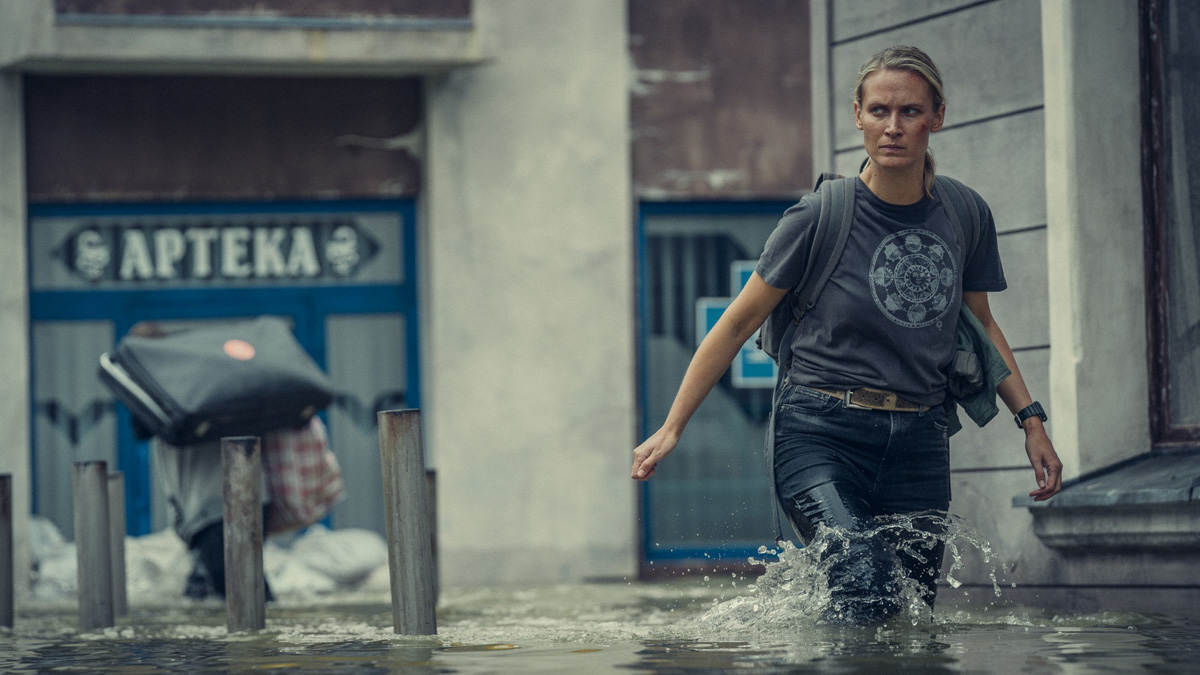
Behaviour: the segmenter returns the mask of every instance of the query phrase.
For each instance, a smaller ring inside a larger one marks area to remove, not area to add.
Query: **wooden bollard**
[[[14,627],[14,562],[12,508],[12,474],[0,474],[0,627]]]
[[[426,499],[430,532],[430,550],[431,554],[435,605],[439,596],[438,545],[437,526],[437,508],[436,471],[427,468],[425,473]]]
[[[114,626],[114,618],[108,497],[107,465],[102,461],[74,462],[73,479],[74,509],[74,527],[77,557],[78,601],[80,629],[86,631]]]
[[[113,608],[115,616],[123,616],[128,613],[126,563],[126,530],[125,483],[123,473],[119,471],[108,473],[107,482],[110,533],[110,550],[113,597]]]
[[[377,412],[382,468],[382,478],[389,565],[394,633],[406,635],[436,635],[435,583],[431,545],[432,541],[425,483],[424,453],[419,409]]]
[[[225,593],[227,613],[227,629],[230,633],[265,629],[265,584],[263,570],[262,473],[259,437],[227,437],[221,439],[224,487],[223,495],[225,583]]]

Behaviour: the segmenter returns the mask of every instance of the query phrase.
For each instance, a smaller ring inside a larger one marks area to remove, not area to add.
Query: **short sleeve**
[[[990,208],[982,198],[977,198],[981,214],[981,229],[980,236],[974,255],[966,263],[963,275],[962,290],[968,292],[996,292],[1005,290],[1007,285],[998,248],[996,228]]]
[[[768,285],[780,289],[790,289],[796,287],[802,280],[815,232],[819,209],[815,207],[815,196],[808,196],[785,211],[775,229],[769,237],[756,267],[755,271]]]

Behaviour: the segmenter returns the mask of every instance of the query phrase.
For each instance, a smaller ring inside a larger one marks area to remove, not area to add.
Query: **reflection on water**
[[[996,577],[975,607],[940,607],[930,615],[918,598],[901,615],[879,627],[845,628],[820,621],[830,597],[821,569],[843,542],[839,533],[827,533],[804,550],[785,546],[760,578],[716,574],[652,583],[619,582],[528,587],[444,588],[438,610],[438,636],[400,637],[392,633],[390,597],[379,590],[283,601],[268,606],[266,631],[249,634],[226,635],[224,606],[214,601],[194,602],[175,597],[140,601],[113,629],[80,635],[74,602],[19,608],[15,630],[0,629],[0,672],[223,673],[261,672],[318,673],[345,671],[360,673],[707,673],[739,671],[805,673],[992,673],[1193,672],[1200,653],[1200,621],[1176,617],[1129,613],[1056,616],[1037,609],[1006,607]],[[986,543],[953,519],[942,528],[921,528],[947,539],[947,585],[954,586],[963,546],[975,546],[990,565]],[[880,524],[881,528],[907,527],[897,521]]]
[[[723,629],[713,619],[756,597],[747,579],[729,577],[652,583],[609,583],[516,588],[446,589],[439,607],[439,636],[418,638],[394,636],[387,596],[347,598],[344,602],[270,606],[265,632],[226,636],[224,607],[212,603],[137,608],[114,629],[80,635],[74,608],[23,609],[11,634],[0,637],[0,672],[210,673],[274,671],[318,673],[342,670],[365,673],[550,673],[629,672],[662,673],[713,672],[753,669],[757,672],[881,673],[900,671],[997,673],[1192,672],[1200,650],[1200,622],[1131,612],[1057,617],[1031,609],[939,610],[928,623],[897,621],[879,628],[836,628],[799,620],[757,625],[749,629]]]

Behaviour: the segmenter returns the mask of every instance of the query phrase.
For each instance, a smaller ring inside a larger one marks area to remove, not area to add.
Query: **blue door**
[[[127,409],[116,403],[96,377],[97,358],[139,321],[154,320],[173,328],[270,314],[288,318],[300,343],[331,376],[338,391],[325,415],[348,488],[346,500],[334,509],[332,524],[383,531],[375,410],[419,406],[415,209],[412,200],[401,201],[35,206],[30,209],[31,330],[33,425],[34,514],[49,518],[69,538],[73,538],[70,470],[72,462],[100,458],[126,475],[128,533],[143,534],[166,527],[165,506],[158,497],[147,445],[133,439]]]
[[[750,344],[739,356],[693,417],[678,446],[652,480],[641,486],[642,563],[668,566],[695,561],[732,560],[743,562],[762,545],[773,542],[770,495],[763,446],[774,381],[774,364]],[[695,348],[751,272],[765,242],[789,202],[686,202],[641,204],[638,222],[641,279],[639,343],[643,438],[663,423]]]

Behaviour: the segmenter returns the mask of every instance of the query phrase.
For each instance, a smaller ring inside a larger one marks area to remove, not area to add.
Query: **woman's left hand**
[[[1062,486],[1062,463],[1058,457],[1051,441],[1043,429],[1030,429],[1026,437],[1025,447],[1039,487],[1028,494],[1036,501],[1045,501],[1060,491]]]

